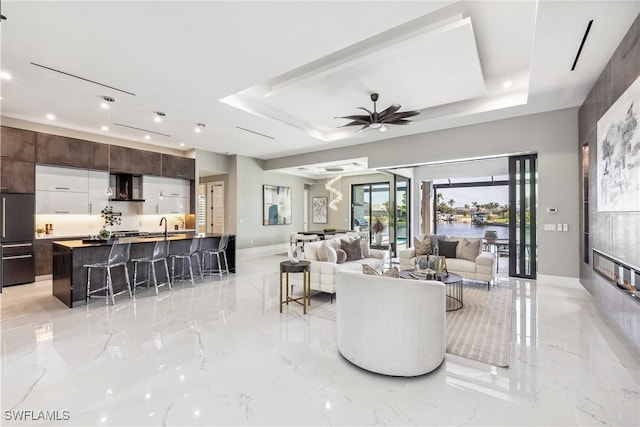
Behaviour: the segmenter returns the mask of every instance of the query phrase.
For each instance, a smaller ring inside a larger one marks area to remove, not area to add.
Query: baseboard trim
[[[538,284],[551,283],[557,285],[572,287],[583,287],[580,282],[579,278],[575,277],[562,276],[548,275],[538,274],[536,280]]]

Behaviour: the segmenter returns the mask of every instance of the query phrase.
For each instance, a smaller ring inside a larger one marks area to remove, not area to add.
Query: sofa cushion
[[[363,258],[362,254],[361,245],[359,240],[348,241],[343,239],[341,242],[341,249],[345,251],[347,255],[347,261],[359,260]]]
[[[304,253],[305,259],[310,260],[318,260],[318,256],[317,255],[318,249],[322,246],[322,242],[310,242],[312,243],[305,244],[303,249]]]
[[[421,240],[416,237],[414,237],[414,242],[415,254],[416,256],[423,255],[430,255],[433,253],[430,239]]]
[[[438,254],[447,258],[456,258],[456,254],[458,243],[457,241],[452,241],[440,240],[438,243],[438,247],[439,249]]]
[[[449,258],[446,260],[447,266],[447,271],[451,272],[455,272],[459,274],[465,278],[469,275],[465,273],[476,273],[476,263],[466,260],[458,258]]]
[[[458,254],[457,258],[460,258],[475,262],[475,260],[481,251],[482,243],[482,239],[472,239],[464,238],[458,245]]]
[[[382,276],[385,277],[399,278],[399,271],[397,267],[394,266],[383,272]]]
[[[337,263],[337,253],[335,248],[327,242],[325,242],[322,247],[318,252],[319,257],[321,252],[325,252],[324,253],[326,257],[326,261],[332,263]]]
[[[372,256],[371,255],[368,241],[364,239],[360,239],[362,240],[359,240],[361,245],[361,251],[362,255],[364,258],[368,258]]]
[[[337,249],[336,252],[337,257],[337,261],[335,261],[339,264],[345,263],[347,259],[347,255],[345,251],[341,249]]]
[[[323,242],[321,246],[317,249],[316,254],[316,258],[318,261],[322,261],[326,262],[328,258],[327,250],[327,246],[326,242]]]

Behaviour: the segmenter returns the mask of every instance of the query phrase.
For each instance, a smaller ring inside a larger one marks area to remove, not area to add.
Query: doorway
[[[510,208],[509,247],[509,276],[536,279],[537,259],[537,154],[526,155],[509,157],[509,193]]]
[[[207,203],[206,214],[207,233],[224,234],[224,181],[208,182],[207,185]]]

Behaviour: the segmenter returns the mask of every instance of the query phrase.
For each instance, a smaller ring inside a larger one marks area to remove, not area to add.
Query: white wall
[[[371,143],[319,152],[268,160],[263,163],[267,170],[349,158],[360,157],[367,152],[369,168],[386,168],[427,163],[532,153],[538,153],[539,260],[538,273],[548,275],[578,277],[578,209],[579,197],[577,108],[567,109],[397,138]],[[569,232],[544,232],[541,225],[545,223],[569,223]],[[554,215],[546,214],[546,207],[558,207],[558,213]]]

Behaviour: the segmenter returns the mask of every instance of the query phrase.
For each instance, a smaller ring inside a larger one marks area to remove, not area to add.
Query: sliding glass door
[[[394,174],[395,190],[395,226],[393,227],[395,231],[395,252],[407,248],[407,241],[411,239],[410,226],[410,179],[399,175]]]
[[[509,200],[510,204],[509,255],[509,276],[535,279],[537,268],[537,242],[536,238],[537,226],[537,154],[514,156],[509,158]]]
[[[389,244],[389,230],[393,213],[390,209],[391,205],[390,200],[390,187],[388,182],[380,183],[354,184],[351,188],[351,218],[353,229],[357,231],[369,233],[369,241],[375,242],[374,233],[372,230],[372,225],[378,221],[383,225],[382,238],[382,243]]]

